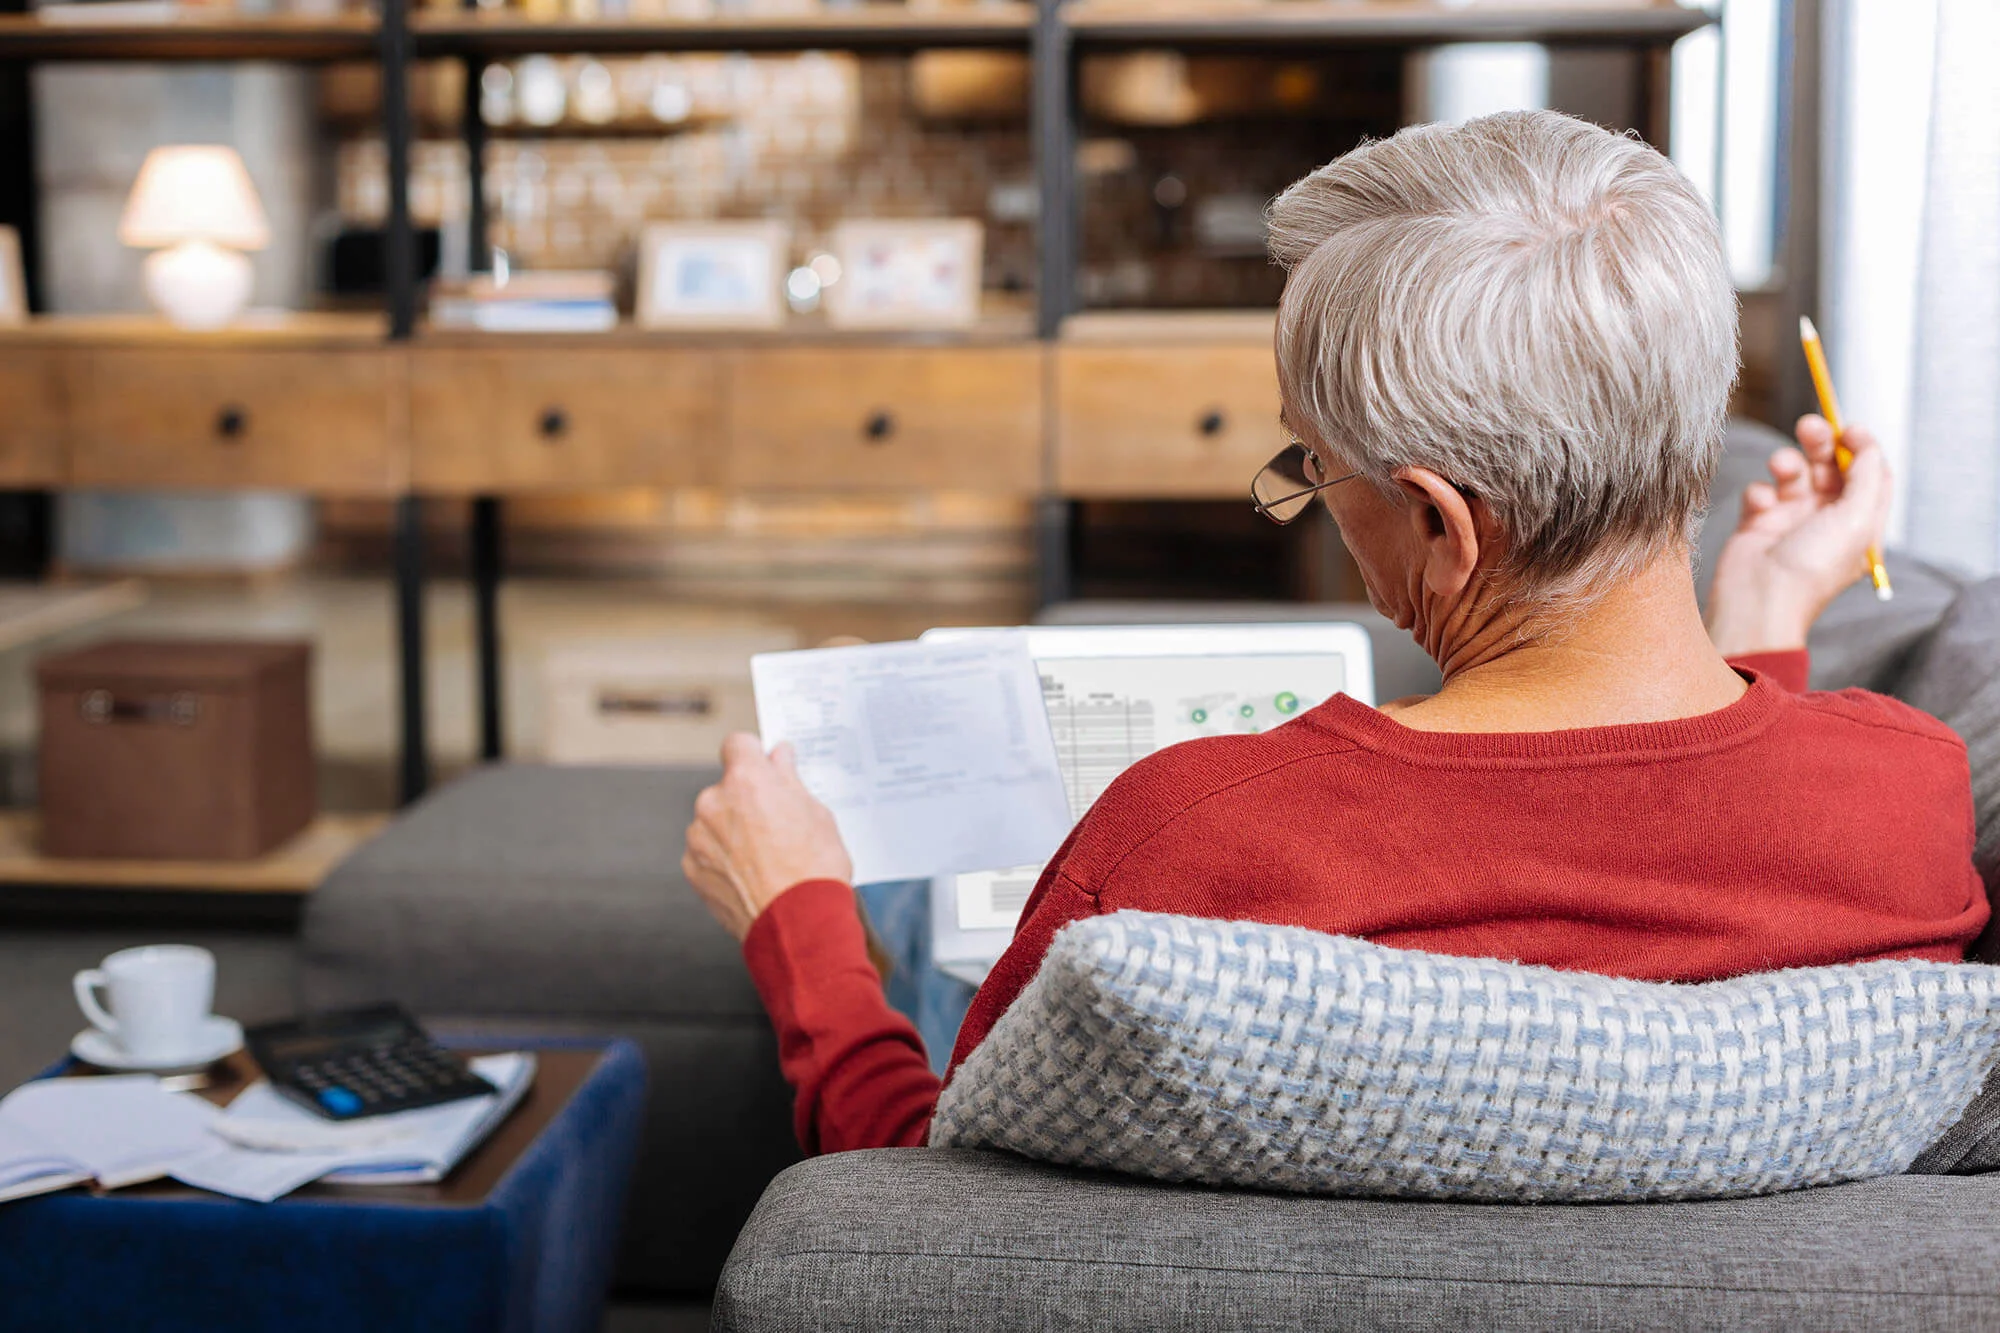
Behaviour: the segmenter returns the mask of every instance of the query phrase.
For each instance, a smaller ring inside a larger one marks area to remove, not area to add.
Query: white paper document
[[[188,1185],[265,1203],[315,1180],[355,1184],[431,1183],[441,1180],[516,1107],[532,1082],[536,1062],[531,1052],[473,1058],[469,1065],[500,1090],[495,1094],[344,1123],[329,1123],[278,1094],[264,1081],[245,1089],[214,1122],[207,1152],[173,1166],[172,1177]]]
[[[791,742],[805,786],[832,810],[853,862],[856,883],[909,879],[1044,860],[1060,845],[1072,822],[1037,672],[1024,635],[1008,633],[957,643],[912,642],[758,655],[751,662],[760,730],[766,747]]]
[[[109,1190],[167,1175],[171,1165],[205,1149],[212,1141],[207,1130],[218,1113],[212,1105],[188,1094],[167,1092],[151,1074],[40,1080],[22,1086],[0,1101],[0,1152],[21,1158],[10,1168],[0,1163],[0,1175],[14,1178],[15,1187],[27,1185],[35,1169],[66,1165],[69,1180],[94,1179]]]
[[[265,1203],[321,1178],[356,1184],[430,1183],[441,1180],[518,1105],[533,1081],[537,1061],[531,1052],[473,1058],[471,1067],[499,1089],[495,1094],[345,1123],[328,1122],[280,1096],[264,1081],[249,1086],[224,1111],[191,1094],[165,1091],[153,1075],[51,1079],[29,1083],[0,1101],[0,1202],[92,1180],[109,1189],[169,1176],[184,1184]]]
[[[0,1202],[65,1188],[93,1179],[90,1171],[32,1133],[0,1114]]]
[[[345,1160],[345,1154],[331,1153],[314,1154],[259,1152],[241,1148],[213,1138],[205,1151],[177,1164],[172,1174],[177,1181],[201,1189],[258,1203],[268,1203],[323,1177]]]
[[[1079,820],[1126,768],[1168,746],[1209,737],[1256,734],[1288,724],[1340,691],[1370,703],[1373,677],[1369,641],[1360,626],[1339,623],[1245,624],[1033,627],[1027,631],[1072,813]],[[933,880],[931,899],[932,958],[939,971],[978,986],[1007,946],[1044,868],[1035,862],[958,873]],[[927,631],[924,642],[961,642],[1020,630],[950,628]]]

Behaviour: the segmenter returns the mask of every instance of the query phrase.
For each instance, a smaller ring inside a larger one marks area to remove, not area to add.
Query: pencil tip
[[[1819,341],[1819,336],[1815,326],[1809,317],[1801,315],[1799,322],[1799,329],[1801,338],[1806,340]]]

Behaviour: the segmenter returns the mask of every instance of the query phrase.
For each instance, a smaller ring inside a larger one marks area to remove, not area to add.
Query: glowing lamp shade
[[[175,324],[193,329],[224,326],[244,308],[250,297],[252,269],[242,250],[260,249],[269,243],[269,228],[260,200],[237,152],[224,145],[156,147],[145,159],[120,224],[119,239],[128,246],[157,249],[145,262],[145,285],[150,300]]]

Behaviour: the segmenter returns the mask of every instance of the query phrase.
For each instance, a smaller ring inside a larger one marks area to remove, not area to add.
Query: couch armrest
[[[418,1012],[463,1015],[498,1014],[557,1018],[764,1019],[735,941],[710,917],[680,873],[681,845],[696,794],[716,776],[711,768],[577,768],[517,765],[481,770],[433,794],[335,870],[307,904],[301,942],[303,999],[314,1008],[392,995]]]

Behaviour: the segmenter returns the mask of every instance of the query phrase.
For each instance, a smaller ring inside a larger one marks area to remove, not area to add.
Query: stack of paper
[[[761,739],[767,747],[791,743],[804,786],[831,810],[850,856],[856,884],[918,878],[1045,861],[1069,833],[1072,819],[1036,668],[1022,632],[1002,632],[957,642],[908,642],[756,655],[751,664]]]
[[[198,1157],[175,1164],[170,1174],[182,1183],[246,1199],[268,1202],[317,1179],[356,1184],[434,1183],[441,1180],[513,1110],[532,1083],[536,1060],[530,1052],[474,1058],[469,1065],[498,1089],[496,1094],[344,1123],[327,1123],[260,1082],[245,1090],[212,1124],[211,1148]]]
[[[0,1202],[93,1180],[108,1189],[165,1177],[176,1163],[210,1150],[215,1140],[208,1131],[219,1112],[198,1098],[162,1090],[158,1079],[147,1074],[83,1079],[56,1079],[28,1083],[0,1101]]]
[[[328,1123],[279,1095],[264,1081],[245,1089],[225,1111],[189,1094],[164,1091],[157,1077],[141,1075],[45,1080],[27,1084],[0,1101],[0,1202],[92,1181],[108,1189],[168,1177],[192,1186],[255,1201],[270,1201],[322,1177],[356,1185],[439,1182],[517,1106],[533,1080],[536,1059],[529,1052],[475,1058],[469,1064],[499,1090],[496,1094],[346,1123]]]

